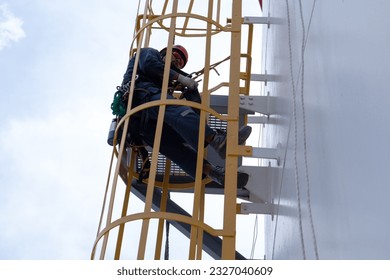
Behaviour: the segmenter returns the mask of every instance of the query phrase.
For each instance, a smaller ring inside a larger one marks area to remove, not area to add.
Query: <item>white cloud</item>
[[[0,7],[0,50],[7,46],[12,42],[16,42],[25,37],[25,33],[22,27],[23,23],[21,19],[16,17],[11,13],[6,5],[2,4]]]

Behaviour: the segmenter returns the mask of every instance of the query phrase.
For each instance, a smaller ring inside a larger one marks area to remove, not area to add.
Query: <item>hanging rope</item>
[[[307,201],[309,213],[309,217],[311,228],[313,239],[315,255],[317,260],[319,259],[318,249],[317,244],[315,231],[312,212],[311,205],[311,201],[310,184],[308,167],[307,152],[307,143],[306,122],[306,118],[304,96],[304,59],[305,49],[307,41],[307,36],[305,36],[306,31],[305,30],[305,26],[304,22],[302,5],[301,0],[299,0],[300,12],[301,21],[302,25],[302,40],[301,63],[301,103],[303,118],[303,132],[304,152],[305,174],[306,183],[307,189]],[[314,1],[312,12],[310,20],[310,24],[312,18],[316,1]]]
[[[169,234],[170,224],[168,220],[166,220],[166,240],[165,245],[164,260],[169,260]]]
[[[313,4],[308,29],[306,32],[303,14],[303,9],[301,0],[299,0],[300,15],[302,30],[301,64],[297,75],[301,77],[301,101],[303,120],[303,135],[305,175],[307,199],[309,218],[313,239],[313,243],[316,259],[319,259],[318,249],[313,218],[311,204],[310,182],[307,155],[307,141],[306,118],[304,95],[304,57],[307,40],[310,27],[316,3],[316,0],[315,0]],[[299,174],[297,158],[297,132],[296,89],[298,86],[299,78],[297,81],[297,87],[294,86],[294,79],[292,65],[292,55],[291,32],[291,21],[288,0],[286,0],[288,26],[289,42],[290,64],[290,73],[292,82],[293,100],[294,137],[294,156],[295,172],[297,193],[298,209],[301,241],[303,254],[303,258],[306,259],[306,253],[304,241],[302,221],[301,198],[299,180]]]
[[[287,17],[288,27],[288,34],[289,50],[290,72],[290,76],[292,84],[293,102],[293,109],[294,131],[294,158],[295,174],[295,178],[297,197],[299,224],[300,235],[302,252],[303,256],[303,259],[306,259],[306,253],[304,241],[303,229],[302,220],[301,197],[300,190],[299,175],[297,155],[297,150],[298,142],[297,138],[298,134],[297,127],[296,91],[294,83],[294,78],[292,58],[292,54],[291,31],[291,23],[289,5],[288,0],[286,0]]]
[[[217,74],[218,76],[220,75],[216,68],[218,66],[222,63],[230,59],[230,56],[229,56],[224,59],[213,64],[211,64],[209,68],[210,70],[214,70]],[[193,72],[189,75],[194,79],[195,79],[204,74],[205,68],[204,68],[200,70],[195,72]]]
[[[165,245],[164,260],[169,260],[169,235],[170,227],[170,223],[167,219],[166,222],[166,238]],[[168,199],[170,199],[170,194],[168,191]]]
[[[306,126],[306,122],[304,100],[303,95],[304,89],[303,91],[304,67],[304,51],[306,47],[307,42],[311,24],[315,8],[316,2],[318,0],[314,0],[313,4],[310,18],[308,28],[306,32],[306,36],[303,36],[302,61],[300,67],[298,71],[298,76],[302,69],[302,77],[301,100],[303,115],[304,141],[305,159],[305,167],[307,188],[307,192],[309,212],[310,222],[312,231],[314,247],[315,251],[316,259],[319,259],[318,249],[317,244],[315,231],[312,213],[311,206],[310,184],[309,177],[307,161]],[[275,226],[274,233],[274,237],[272,253],[272,260],[274,255],[275,249],[275,244],[277,228],[278,220],[278,214],[279,206],[277,209]],[[300,1],[300,10],[303,29],[303,35],[305,32],[302,8],[301,0]],[[279,195],[278,206],[280,205],[280,201],[282,186],[281,186]],[[266,50],[267,52],[268,38],[268,33],[267,31],[266,46]],[[290,122],[290,128],[288,134],[288,140],[290,134],[291,126]],[[268,5],[270,8],[270,0]],[[296,87],[298,87],[298,79]],[[284,165],[282,169],[284,171]],[[281,176],[283,177],[284,172]],[[267,57],[265,55],[265,60]],[[283,178],[280,180],[283,181]]]
[[[257,241],[258,233],[258,215],[256,215],[254,226],[253,234],[252,247],[251,252],[250,259],[254,259],[255,249]]]

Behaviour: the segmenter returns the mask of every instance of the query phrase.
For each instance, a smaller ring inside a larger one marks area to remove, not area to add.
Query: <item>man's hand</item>
[[[197,88],[198,86],[198,82],[197,82],[193,79],[188,77],[182,76],[184,75],[179,74],[177,81],[188,88],[188,89],[193,90]]]

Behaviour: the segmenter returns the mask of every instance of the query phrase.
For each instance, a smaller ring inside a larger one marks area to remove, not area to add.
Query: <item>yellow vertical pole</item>
[[[194,189],[193,218],[203,222],[204,212],[204,189],[204,184],[202,184],[204,149],[205,130],[206,120],[206,113],[201,109],[200,117],[199,130],[198,153],[197,164],[196,179]],[[209,80],[211,48],[211,23],[208,21],[207,27],[207,31],[205,51],[205,67],[203,83],[202,103],[209,105],[209,93],[208,88],[209,84]],[[189,259],[194,259],[196,255],[201,257],[202,245],[201,241],[203,240],[203,230],[192,225],[191,229],[190,246]],[[213,4],[214,0],[210,0],[208,8],[208,19],[212,20]],[[198,253],[195,253],[197,249]]]
[[[122,163],[122,157],[125,149],[125,145],[126,133],[123,133],[120,145],[113,181],[108,209],[107,217],[106,222],[107,227],[111,222],[113,212],[115,196],[116,194],[116,189],[118,180],[120,167]],[[100,259],[104,259],[105,254],[107,247],[108,242],[109,232],[107,232],[104,237],[102,247],[100,254]],[[144,25],[146,21],[146,12],[149,5],[149,1],[146,1],[145,6],[145,12],[143,20]],[[132,94],[130,94],[127,108],[127,112],[131,108]],[[124,124],[123,131],[127,131],[128,127],[129,119],[127,118]],[[140,35],[140,39],[138,48],[142,42],[143,38],[143,31]],[[134,82],[132,82],[130,92],[133,93],[134,91]],[[135,79],[135,73],[133,73],[132,81],[136,80]],[[136,63],[139,61],[137,56]]]
[[[169,184],[171,165],[171,161],[168,159],[166,159],[165,172],[163,181],[162,194],[161,200],[160,203],[160,212],[166,212],[167,208],[167,203],[169,191]],[[159,219],[158,230],[156,240],[155,259],[158,260],[161,258],[161,252],[163,236],[164,228],[164,219]]]
[[[185,34],[185,32],[189,22],[189,17],[186,17],[184,22],[183,25],[182,34]],[[187,12],[189,15],[192,11],[193,5],[194,4],[194,0],[191,0],[188,7]]]
[[[241,14],[242,4],[241,0],[233,0],[232,7],[231,36],[231,45],[229,86],[228,109],[229,119],[227,133],[227,146],[226,169],[230,172],[226,172],[225,177],[224,215],[224,229],[225,235],[223,236],[222,249],[222,259],[235,259],[235,245],[236,223],[236,207],[235,209],[237,192],[237,166],[238,162],[237,155],[234,151],[238,144],[238,128],[239,106],[240,78],[240,62],[241,40]]]
[[[250,91],[251,78],[252,60],[252,55],[253,35],[253,24],[249,24],[248,27],[247,51],[246,56],[246,63],[245,82],[245,95],[249,95]],[[244,123],[247,124],[248,122],[248,117],[246,114],[244,118]]]
[[[197,251],[196,258],[197,260],[201,260],[202,258],[203,246],[200,245],[203,245],[203,236],[204,232],[203,229],[199,228],[198,231],[198,237],[197,244],[201,244],[198,246],[197,247]],[[200,208],[201,210],[199,214],[199,219],[200,221],[204,221],[204,217],[205,211],[204,212],[205,204],[205,187],[203,186],[201,190],[201,196],[202,198],[200,202]]]
[[[136,152],[132,150],[131,153],[130,163],[129,168],[127,182],[123,204],[121,216],[122,218],[126,216],[129,203],[131,187],[132,175],[133,170],[135,166],[136,158]],[[119,228],[114,259],[119,261],[121,252],[123,239],[125,224],[120,224]]]
[[[108,175],[106,183],[106,187],[104,195],[102,209],[100,217],[99,222],[97,233],[97,237],[98,236],[102,227],[103,223],[103,219],[106,206],[106,205],[108,194],[110,183],[112,171],[112,168],[115,156],[115,152],[114,149],[113,149],[110,162]],[[91,256],[91,260],[95,259],[96,250],[96,246],[92,251]]]
[[[160,149],[160,145],[163,123],[165,112],[166,105],[160,105],[155,135],[154,143],[153,147],[154,151],[152,158],[152,164],[149,177],[146,196],[145,200],[144,213],[151,213],[153,195],[155,184],[155,180],[157,172],[158,152]],[[176,17],[173,15],[170,25],[167,52],[164,71],[164,77],[163,81],[161,99],[162,101],[166,100],[167,91],[171,57],[172,55],[172,46],[174,39],[174,34],[176,23]],[[137,258],[140,260],[145,258],[146,243],[148,234],[149,224],[150,219],[143,219]],[[178,0],[174,0],[172,9],[172,13],[175,15],[177,12]]]
[[[119,227],[118,235],[116,244],[116,248],[114,258],[115,260],[119,260],[120,258],[121,251],[122,247],[123,238],[125,226],[125,224],[121,224]],[[122,209],[122,213],[121,217],[125,217],[127,213],[128,204],[129,202],[131,185],[127,185],[126,187],[124,200]]]

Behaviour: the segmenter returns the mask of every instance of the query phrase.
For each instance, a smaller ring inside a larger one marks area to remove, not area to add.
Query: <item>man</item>
[[[164,121],[160,147],[160,152],[179,166],[194,179],[196,172],[196,168],[200,117],[192,108],[180,105],[167,105],[165,112]],[[127,67],[121,87],[129,88],[134,67],[136,55],[139,55],[139,61],[137,70],[136,89],[133,96],[133,107],[150,101],[161,100],[161,92],[166,54],[166,48],[160,51],[152,48],[142,48],[139,53],[133,56],[130,60]],[[179,45],[174,45],[172,51],[171,68],[169,74],[169,82],[171,87],[174,83],[178,83],[185,89],[194,94],[198,94],[197,88],[198,83],[181,70],[186,64],[188,60],[188,54],[185,48]],[[155,106],[144,110],[147,117],[141,128],[140,134],[144,142],[150,146],[153,147],[155,133],[158,115],[159,107]],[[206,125],[205,138],[205,148],[208,144],[215,149],[222,158],[226,158],[226,133],[217,131]],[[224,168],[215,166],[206,160],[203,161],[203,175],[209,177],[217,183],[223,186],[225,172]],[[243,126],[239,132],[239,144],[243,144],[249,136],[251,132],[251,126]],[[244,173],[238,172],[238,187],[241,188],[245,186],[248,180],[248,175]],[[175,99],[172,95],[168,94],[167,99]]]

